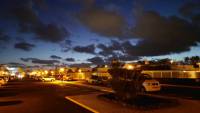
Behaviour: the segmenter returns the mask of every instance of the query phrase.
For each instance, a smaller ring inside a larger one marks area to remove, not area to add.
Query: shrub
[[[112,77],[111,85],[113,89],[118,97],[125,100],[126,99],[134,98],[137,97],[137,96],[140,92],[140,90],[142,86],[141,84],[142,84],[140,80],[139,79],[140,75],[141,77],[141,70],[130,70],[118,68],[113,68],[108,70]]]

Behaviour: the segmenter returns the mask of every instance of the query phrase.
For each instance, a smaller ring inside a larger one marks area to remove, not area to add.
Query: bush
[[[141,86],[142,88],[142,83],[140,82],[144,82],[139,80],[139,79],[141,75],[141,70],[130,70],[118,68],[114,68],[109,70],[108,70],[112,77],[111,85],[116,94],[119,98],[123,99],[123,100],[137,97],[137,96],[140,92]]]

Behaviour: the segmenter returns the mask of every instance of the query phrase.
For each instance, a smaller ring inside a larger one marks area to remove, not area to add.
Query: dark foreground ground
[[[95,90],[89,89],[84,87],[71,85],[65,85],[65,86],[53,84],[40,82],[25,81],[22,81],[18,82],[11,82],[7,85],[5,86],[0,88],[0,113],[90,113],[87,110],[65,99],[64,97],[68,95],[81,95],[95,92]]]
[[[99,92],[97,90],[77,85],[65,83],[66,82],[38,82],[27,80],[25,81],[21,81],[9,82],[6,86],[0,87],[0,113],[89,113],[89,111],[82,107],[70,101],[65,99],[65,96],[69,96],[88,95]],[[157,93],[154,94],[166,97],[166,101],[167,100],[171,99],[168,97],[173,97],[181,99],[194,100],[196,104],[197,103],[200,104],[199,102],[200,98],[200,89],[198,88],[184,88],[176,87],[163,87],[161,91]],[[91,96],[85,96],[84,100],[91,100]],[[142,106],[144,106],[143,103],[148,103],[150,102],[142,101]],[[155,99],[154,99],[152,100],[151,100],[150,104],[154,103]],[[141,101],[139,101],[139,104],[141,104]],[[159,100],[158,103],[160,103],[161,102]],[[144,99],[149,100],[149,96],[148,99]],[[162,100],[161,104],[163,104]]]

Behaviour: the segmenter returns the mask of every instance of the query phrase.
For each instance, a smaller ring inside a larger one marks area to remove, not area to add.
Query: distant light
[[[105,69],[106,68],[109,66],[105,65]]]
[[[51,74],[54,74],[54,71],[51,71]]]
[[[77,71],[80,73],[83,71],[80,69]]]
[[[64,72],[64,68],[60,68],[59,71],[60,72]]]
[[[127,68],[128,70],[132,70],[134,67],[132,65],[128,65]]]
[[[49,71],[45,70],[45,74],[48,74],[48,72]]]
[[[170,60],[170,63],[173,64],[175,62],[172,60]]]

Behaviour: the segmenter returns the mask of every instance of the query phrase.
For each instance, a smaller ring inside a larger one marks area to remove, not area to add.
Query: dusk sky
[[[142,59],[147,59],[168,58],[176,60],[181,60],[187,56],[200,56],[200,0],[1,0],[0,7],[0,64],[11,63],[17,63],[31,65],[55,64],[64,63],[70,65],[86,64],[90,63],[95,64],[103,64],[115,58],[125,61],[132,61]]]

